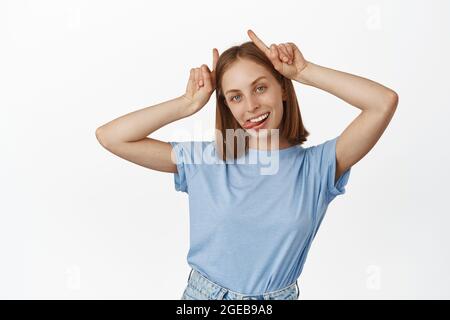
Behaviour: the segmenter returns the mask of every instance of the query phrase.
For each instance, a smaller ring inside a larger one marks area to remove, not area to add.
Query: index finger
[[[263,41],[258,38],[254,32],[250,29],[247,32],[252,41],[254,42],[256,46],[260,49],[267,55],[271,54],[270,53],[270,49],[265,45]]]
[[[215,48],[213,48],[213,70],[215,70],[217,65],[218,59],[219,61],[219,54],[217,49]]]

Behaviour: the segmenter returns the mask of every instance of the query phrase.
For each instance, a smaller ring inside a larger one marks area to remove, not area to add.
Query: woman
[[[217,50],[213,48],[213,71],[205,65],[191,70],[186,93],[175,99],[130,113],[101,126],[96,132],[97,139],[107,149],[122,158],[151,169],[174,173],[175,189],[189,194],[190,222],[190,247],[188,259],[191,271],[181,299],[298,299],[299,291],[297,280],[301,273],[309,249],[329,204],[336,196],[344,193],[352,166],[365,156],[380,138],[396,110],[399,98],[394,91],[368,79],[323,67],[306,60],[294,43],[267,46],[249,29],[248,34],[252,41],[230,48],[219,57]],[[324,90],[360,109],[360,113],[338,137],[304,149],[301,145],[309,134],[303,125],[292,80]],[[163,142],[146,136],[169,123],[190,116],[205,106],[216,88],[216,141]],[[271,168],[264,171],[260,163],[246,164],[250,158],[262,158],[270,153]],[[228,160],[243,160],[236,165]]]

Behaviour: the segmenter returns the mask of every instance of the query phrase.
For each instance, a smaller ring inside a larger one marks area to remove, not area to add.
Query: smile
[[[258,129],[262,127],[267,121],[270,115],[270,112],[268,112],[256,118],[251,119],[245,122],[247,123],[244,124],[244,128],[249,129]]]

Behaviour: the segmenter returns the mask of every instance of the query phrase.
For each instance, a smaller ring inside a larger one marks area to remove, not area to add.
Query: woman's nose
[[[254,110],[259,108],[259,104],[258,99],[257,97],[250,97],[248,100],[248,107],[247,105],[248,111],[253,112]]]

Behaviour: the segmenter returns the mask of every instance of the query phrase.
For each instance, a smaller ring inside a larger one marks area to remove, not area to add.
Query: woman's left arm
[[[343,100],[353,106],[363,110],[346,128],[338,138],[336,144],[336,169],[335,182],[338,180],[342,173],[355,164],[367,154],[377,142],[390,122],[397,107],[399,98],[396,92],[380,84],[366,78],[320,66],[307,61],[306,66],[294,80],[304,84],[313,86],[326,91]]]
[[[273,44],[268,47],[250,28],[247,32],[250,38],[257,47],[265,53],[272,63],[275,69],[287,78],[324,90],[343,100],[362,111],[348,126],[337,139],[336,146],[336,166],[335,183],[345,171],[365,156],[373,147],[379,139],[392,118],[398,103],[398,95],[392,90],[380,84],[365,78],[317,65],[306,60],[296,45],[290,42],[277,45]]]

